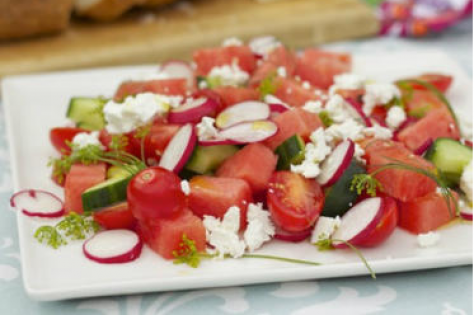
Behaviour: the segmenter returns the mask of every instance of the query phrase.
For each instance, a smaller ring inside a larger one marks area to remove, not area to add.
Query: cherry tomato
[[[291,232],[298,232],[303,231],[313,226],[317,219],[318,219],[324,203],[324,195],[322,190],[318,183],[314,180],[307,179],[298,174],[292,173],[288,171],[280,171],[274,173],[270,180],[267,196],[267,202],[273,221],[284,230]]]
[[[151,167],[140,172],[132,178],[128,186],[127,193],[127,198],[129,206],[135,218],[146,221],[155,221],[162,218],[171,218],[181,213],[186,206],[186,199],[184,194],[181,189],[181,181],[179,177],[172,172],[160,167]]]
[[[371,231],[364,237],[353,244],[354,245],[365,247],[374,247],[382,243],[392,234],[396,227],[398,223],[398,207],[397,203],[393,198],[389,197],[382,197],[382,209],[383,213],[378,223],[375,228]]]
[[[123,140],[127,141],[126,142],[126,146],[125,144],[124,150],[129,153],[134,155],[139,154],[139,150],[138,152],[134,152],[134,147],[133,143],[134,139],[132,133],[128,133],[123,135],[122,134]],[[113,135],[109,134],[106,129],[104,129],[99,132],[99,139],[102,144],[108,149],[110,149],[110,143],[111,145]]]
[[[87,130],[81,128],[71,127],[60,127],[51,129],[50,134],[50,141],[57,151],[63,154],[67,154],[70,153],[70,147],[65,142],[72,142],[73,138],[79,133],[83,132],[87,132]]]
[[[127,203],[123,202],[101,210],[93,213],[94,220],[106,229],[131,229],[135,226],[136,220],[131,212]]]
[[[376,122],[385,127],[386,127],[386,123],[387,109],[385,106],[376,106],[373,110],[370,117],[373,118]]]

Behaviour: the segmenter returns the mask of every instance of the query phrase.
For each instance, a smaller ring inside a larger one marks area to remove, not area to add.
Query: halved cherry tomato
[[[439,90],[444,93],[448,90],[451,85],[453,79],[452,76],[440,74],[431,73],[428,73],[412,78],[416,80],[424,81],[434,86]],[[423,86],[419,84],[413,84],[412,87],[417,90],[428,90]]]
[[[387,111],[387,107],[383,106],[376,106],[373,110],[370,116],[372,118],[378,123],[383,126],[386,127],[386,121]]]
[[[298,174],[292,173],[288,171],[280,171],[274,173],[270,181],[267,196],[267,202],[273,220],[281,229],[291,232],[298,232],[303,231],[311,227],[318,219],[324,203],[324,195],[322,190],[318,183],[314,180],[307,179]]]
[[[59,128],[54,128],[50,130],[50,141],[57,151],[63,154],[67,154],[70,153],[70,147],[65,142],[72,142],[73,138],[79,133],[83,132],[87,132],[87,130],[81,128],[71,127],[57,127]]]
[[[186,207],[186,199],[184,194],[181,189],[181,181],[179,177],[172,172],[160,167],[151,167],[140,172],[132,178],[128,186],[127,193],[127,198],[129,207],[135,218],[139,220],[151,221],[152,222],[164,218],[171,218],[181,213]]]
[[[398,223],[398,207],[397,203],[393,198],[389,197],[382,197],[382,209],[383,213],[378,223],[374,229],[365,237],[356,243],[352,244],[355,245],[365,247],[374,247],[382,243],[392,234],[396,227]]]
[[[123,202],[116,205],[111,206],[94,213],[93,216],[94,220],[106,229],[131,229],[136,225],[136,220],[133,215],[128,206],[127,202]]]

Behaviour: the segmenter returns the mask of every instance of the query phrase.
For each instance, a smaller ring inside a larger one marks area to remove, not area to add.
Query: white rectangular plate
[[[47,222],[18,214],[18,225],[24,284],[27,292],[32,298],[39,300],[55,300],[93,296],[238,285],[282,281],[362,275],[368,275],[367,271],[357,256],[347,249],[321,253],[309,244],[295,244],[272,241],[258,252],[316,261],[324,264],[318,267],[297,265],[274,261],[245,259],[218,261],[206,261],[197,269],[172,264],[145,248],[141,257],[132,263],[119,265],[105,265],[94,263],[83,256],[80,242],[73,243],[56,251],[38,243],[32,236],[36,227]],[[62,194],[61,190],[50,181],[50,171],[46,166],[49,156],[55,154],[48,137],[50,127],[64,125],[67,104],[72,95],[111,95],[120,82],[141,73],[154,72],[154,66],[140,66],[78,71],[15,77],[6,79],[3,84],[4,101],[12,161],[14,189],[39,188]],[[457,224],[441,230],[441,242],[435,248],[423,249],[417,247],[416,237],[398,229],[391,238],[380,247],[363,251],[376,273],[382,273],[472,264],[472,225]],[[443,72],[454,76],[454,83],[447,97],[464,117],[472,117],[472,84],[470,79],[458,65],[442,53],[434,51],[414,51],[399,53],[355,56],[355,72],[380,81],[388,81],[425,72]]]

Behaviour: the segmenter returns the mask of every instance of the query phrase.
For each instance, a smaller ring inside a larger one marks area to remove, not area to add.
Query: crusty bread
[[[50,33],[57,32],[65,29],[69,24],[70,16],[73,4],[71,0],[0,0],[0,39],[11,39]]]
[[[129,9],[136,5],[142,4],[145,0],[75,0],[75,11],[78,16],[82,16],[94,19],[100,21],[108,21],[116,19]]]

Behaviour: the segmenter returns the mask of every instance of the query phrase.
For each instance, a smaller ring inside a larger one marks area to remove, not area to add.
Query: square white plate
[[[297,265],[274,261],[245,259],[218,261],[206,261],[197,269],[175,265],[162,259],[146,247],[139,259],[129,264],[115,265],[105,265],[94,263],[83,256],[79,242],[54,250],[38,243],[33,237],[34,229],[45,222],[18,214],[18,225],[24,285],[28,295],[37,300],[56,300],[80,297],[238,285],[282,281],[362,275],[368,274],[360,260],[349,250],[319,252],[308,243],[295,244],[272,241],[258,252],[323,262],[321,267]],[[111,95],[120,82],[135,75],[154,71],[154,66],[138,66],[55,73],[13,77],[4,80],[3,85],[4,102],[12,160],[13,181],[15,190],[30,188],[42,188],[62,195],[61,190],[50,181],[50,171],[46,166],[49,156],[55,154],[48,138],[50,127],[64,125],[67,104],[72,95]],[[417,247],[416,237],[398,229],[391,238],[379,248],[363,250],[375,272],[382,273],[472,264],[472,225],[456,224],[440,231],[442,238],[438,246],[427,249]],[[444,54],[436,51],[415,51],[399,53],[355,56],[355,72],[380,81],[388,81],[425,72],[443,72],[454,76],[454,83],[448,95],[456,109],[466,117],[472,117],[472,84],[470,79],[459,66]]]

